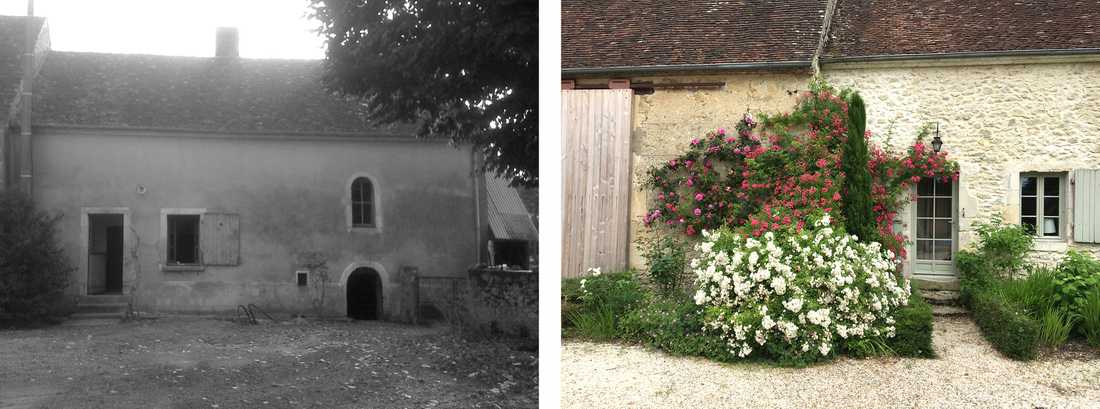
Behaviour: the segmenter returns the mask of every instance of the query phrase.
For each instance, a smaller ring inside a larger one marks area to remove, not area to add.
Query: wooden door
[[[563,196],[562,258],[562,277],[580,276],[588,268],[599,267],[606,272],[626,269],[629,245],[629,202],[631,187],[631,158],[630,143],[631,133],[632,91],[628,89],[608,90],[562,90]]]

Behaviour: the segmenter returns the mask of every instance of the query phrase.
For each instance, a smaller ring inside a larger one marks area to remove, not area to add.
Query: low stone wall
[[[469,323],[481,331],[538,339],[538,272],[509,271],[490,269],[471,269],[469,273],[467,306]]]

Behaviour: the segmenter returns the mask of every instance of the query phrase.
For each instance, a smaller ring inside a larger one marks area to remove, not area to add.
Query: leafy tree
[[[842,162],[842,168],[846,176],[845,180],[847,192],[844,197],[843,206],[847,229],[864,241],[880,241],[872,206],[871,191],[872,180],[868,166],[870,159],[867,143],[865,138],[866,124],[866,116],[864,103],[858,93],[853,93],[850,98],[848,111],[849,119],[849,124]]]
[[[454,142],[471,142],[486,155],[486,169],[512,178],[514,184],[538,186],[537,0],[453,1],[417,0],[312,0],[312,15],[322,23],[320,30],[327,42],[326,81],[331,88],[362,99],[368,108],[370,119],[382,123],[419,122],[418,136],[450,137]]]
[[[55,228],[58,218],[35,209],[31,200],[21,192],[11,190],[6,192],[0,192],[0,311],[21,321],[33,321],[57,314],[64,303],[64,291],[68,284],[68,275],[74,269],[66,263],[67,259],[55,240]]]

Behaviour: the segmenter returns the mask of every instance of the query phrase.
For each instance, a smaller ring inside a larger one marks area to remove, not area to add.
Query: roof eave
[[[766,62],[705,64],[654,65],[639,66],[596,67],[574,68],[565,68],[561,69],[561,75],[566,78],[582,76],[605,75],[639,75],[669,73],[710,71],[747,71],[804,69],[811,67],[811,61],[788,61]]]
[[[450,138],[422,138],[398,132],[390,132],[382,130],[373,130],[361,132],[321,131],[246,130],[228,130],[127,126],[66,124],[58,123],[35,123],[34,128],[40,132],[61,132],[70,134],[88,132],[101,133],[106,132],[120,135],[139,136],[175,136],[199,138],[225,138],[281,140],[357,140],[364,141],[414,143],[450,143]]]
[[[903,54],[887,54],[860,56],[828,57],[822,58],[822,64],[835,63],[864,62],[946,59],[1028,56],[1058,56],[1079,55],[1100,54],[1100,48],[1075,48],[1071,49],[1033,49],[989,51],[976,51],[941,53]]]

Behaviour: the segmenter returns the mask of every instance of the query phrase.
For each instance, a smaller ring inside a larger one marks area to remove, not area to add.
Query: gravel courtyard
[[[1100,353],[1074,345],[1030,363],[1015,362],[1002,357],[982,338],[972,320],[966,317],[936,317],[934,341],[939,359],[886,359],[858,360],[843,358],[833,362],[802,369],[775,368],[758,365],[727,365],[696,358],[676,357],[641,347],[566,341],[561,352],[562,406],[566,408],[708,408],[731,407],[773,408],[816,407],[903,408],[1100,408]]]
[[[300,320],[252,326],[208,318],[164,318],[158,320],[85,326],[64,325],[32,330],[0,330],[0,409],[51,408],[416,408],[435,407],[520,408],[537,406],[537,354],[516,349],[517,345],[488,341],[468,341],[455,335],[446,327],[424,327],[377,322],[316,322]]]

